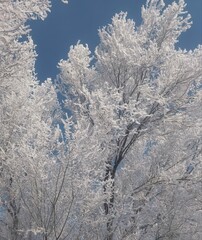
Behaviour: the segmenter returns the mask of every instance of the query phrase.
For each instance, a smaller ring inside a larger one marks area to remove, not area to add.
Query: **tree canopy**
[[[130,240],[199,240],[202,236],[202,194],[201,190],[202,154],[202,90],[202,49],[200,45],[191,52],[176,47],[180,34],[191,27],[191,17],[185,10],[186,5],[184,0],[180,0],[166,6],[163,0],[147,0],[146,5],[142,7],[142,24],[139,26],[123,12],[115,15],[109,25],[99,30],[100,43],[92,54],[87,45],[83,45],[79,42],[70,48],[67,59],[59,62],[60,73],[56,80],[47,79],[43,84],[38,81],[34,67],[36,59],[35,46],[29,34],[30,29],[25,23],[30,19],[45,18],[50,9],[50,1],[26,0],[21,1],[3,0],[0,4],[0,125],[1,132],[0,141],[0,238],[8,240],[63,240],[67,239]]]

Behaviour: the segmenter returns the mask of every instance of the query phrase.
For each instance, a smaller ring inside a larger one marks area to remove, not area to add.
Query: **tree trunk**
[[[107,222],[107,235],[106,240],[112,240],[113,238],[113,219],[114,217],[109,215],[113,214],[114,202],[114,186],[115,168],[111,165],[113,164],[109,163],[108,164],[106,167],[106,169],[104,181],[104,185],[103,190],[104,188],[104,194],[107,194],[107,191],[110,191],[110,198],[108,199],[106,198],[104,203],[104,207],[105,215],[108,216],[109,216],[109,218]],[[108,181],[110,180],[111,182]]]
[[[9,206],[10,204],[10,208],[7,209],[12,218],[12,223],[11,236],[11,240],[17,240],[19,235],[18,232],[18,226],[19,222],[18,217],[19,210],[16,204],[15,199],[13,199],[12,201],[11,199]]]

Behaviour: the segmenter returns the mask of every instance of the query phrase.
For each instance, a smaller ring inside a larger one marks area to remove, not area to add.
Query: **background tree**
[[[0,130],[1,134],[0,139],[0,193],[1,201],[0,224],[0,238],[9,240],[26,239],[62,239],[63,234],[67,235],[68,231],[72,228],[73,221],[66,226],[74,198],[74,193],[71,187],[71,163],[68,156],[70,155],[70,145],[67,152],[67,148],[65,143],[69,137],[68,130],[71,126],[71,121],[67,119],[63,121],[63,125],[66,129],[66,134],[61,132],[59,124],[62,124],[60,108],[55,91],[50,79],[41,84],[37,80],[34,67],[36,58],[35,47],[31,38],[28,34],[30,30],[26,23],[27,19],[45,18],[50,7],[50,1],[16,1],[6,0],[0,2],[0,100]]]

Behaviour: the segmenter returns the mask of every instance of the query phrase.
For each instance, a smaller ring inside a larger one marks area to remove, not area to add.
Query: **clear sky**
[[[123,11],[127,11],[129,17],[134,19],[138,26],[141,22],[140,14],[142,5],[145,4],[146,0],[70,0],[68,5],[64,4],[59,0],[52,0],[52,6],[51,11],[45,21],[34,21],[30,23],[32,30],[31,34],[37,47],[36,48],[38,55],[36,66],[36,70],[39,80],[44,80],[48,77],[54,78],[58,74],[57,63],[62,59],[66,59],[70,46],[76,44],[79,39],[82,43],[87,43],[92,51],[99,42],[98,34],[97,30],[111,22],[111,19],[114,14]],[[202,0],[186,0],[188,12],[192,15],[192,19],[193,23],[192,28],[185,33],[183,33],[180,39],[179,47],[188,49],[194,49],[198,44],[202,44]],[[165,0],[165,3],[169,3],[173,0]]]

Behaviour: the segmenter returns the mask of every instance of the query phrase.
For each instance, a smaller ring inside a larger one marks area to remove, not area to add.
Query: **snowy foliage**
[[[77,159],[80,163],[78,167],[82,173],[89,196],[91,214],[85,218],[84,225],[90,229],[82,235],[84,239],[195,239],[201,239],[200,216],[201,192],[196,190],[201,186],[200,174],[201,167],[201,92],[200,88],[202,77],[202,55],[201,46],[192,51],[176,49],[176,44],[181,33],[191,27],[190,16],[184,10],[186,5],[184,1],[174,2],[166,8],[163,1],[151,0],[142,9],[143,24],[136,28],[134,21],[127,18],[127,14],[122,12],[113,16],[111,24],[99,30],[100,42],[93,57],[87,46],[78,43],[75,47],[71,47],[67,60],[62,60],[59,64],[63,84],[68,84],[67,104],[76,120],[75,129],[75,141],[79,142],[77,153]],[[192,164],[192,171],[188,174],[186,168]],[[94,58],[94,66],[89,62]],[[195,111],[199,112],[196,117]],[[156,144],[147,145],[152,142]]]
[[[202,236],[202,207],[201,179],[202,165],[202,90],[202,46],[192,51],[177,49],[176,44],[181,33],[191,27],[190,16],[185,12],[186,3],[182,0],[171,4],[166,7],[163,0],[149,0],[142,8],[142,24],[138,26],[122,12],[113,16],[111,24],[99,30],[100,42],[94,53],[90,52],[88,45],[83,45],[79,42],[70,48],[67,59],[59,61],[60,75],[53,85],[51,78],[39,84],[34,67],[36,55],[26,22],[28,19],[45,18],[50,10],[50,1],[26,0],[21,1],[3,0],[0,4],[0,168],[0,238],[8,240],[63,240],[67,239],[132,240],[200,240]],[[66,98],[62,110],[58,101],[55,89]],[[72,113],[70,118],[63,111],[65,107]]]
[[[27,35],[29,30],[25,24],[28,19],[35,19],[36,17],[45,18],[50,5],[48,1],[32,1],[1,1],[0,6],[0,47],[1,51],[0,56],[0,130],[1,134],[0,139],[0,195],[1,199],[0,226],[0,239],[35,239],[33,235],[44,237],[53,234],[53,225],[54,227],[54,236],[59,236],[63,225],[66,224],[66,215],[60,206],[67,208],[71,206],[72,198],[72,190],[67,192],[63,186],[67,176],[66,172],[69,165],[68,154],[64,155],[66,151],[65,141],[62,138],[61,129],[57,126],[60,122],[61,115],[57,99],[58,98],[50,79],[39,85],[34,71],[34,67],[36,55],[34,49],[34,45],[31,37]],[[67,126],[71,124],[70,120],[62,120]],[[26,40],[21,40],[23,35]]]

